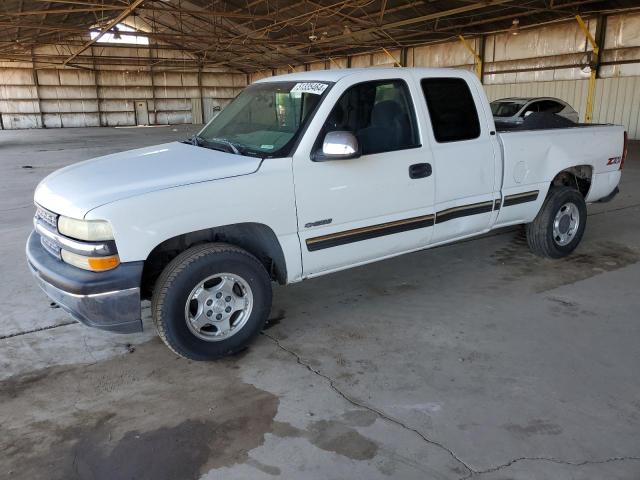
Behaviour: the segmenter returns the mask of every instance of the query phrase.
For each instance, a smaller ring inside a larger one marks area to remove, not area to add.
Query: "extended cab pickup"
[[[621,126],[576,124],[569,128],[546,128],[544,118],[505,133],[496,131],[489,103],[478,80],[467,71],[443,69],[350,69],[299,73],[260,80],[250,86],[192,139],[109,155],[66,167],[46,177],[35,190],[35,229],[27,243],[28,264],[47,295],[83,324],[117,332],[132,332],[141,330],[141,301],[149,299],[157,331],[169,348],[179,355],[203,361],[241,350],[262,328],[271,308],[271,281],[286,284],[477,235],[506,225],[525,224],[529,246],[536,254],[558,259],[576,249],[586,227],[586,203],[607,200],[616,194],[626,151],[626,134]]]

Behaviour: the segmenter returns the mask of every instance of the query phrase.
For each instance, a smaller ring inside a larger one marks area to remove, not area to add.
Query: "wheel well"
[[[281,284],[286,283],[287,274],[284,254],[275,233],[266,225],[255,223],[242,223],[197,231],[184,234],[166,240],[154,248],[146,260],[143,269],[141,285],[142,298],[150,298],[157,278],[169,262],[183,251],[197,244],[216,242],[228,243],[244,249],[255,256],[264,266],[271,278]]]
[[[570,167],[562,171],[555,176],[551,183],[552,186],[566,186],[574,188],[577,190],[586,198],[587,195],[591,186],[592,176],[593,170],[591,166],[587,165],[576,166]]]

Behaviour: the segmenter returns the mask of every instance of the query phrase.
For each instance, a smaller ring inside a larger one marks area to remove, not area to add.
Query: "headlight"
[[[106,257],[89,257],[81,255],[62,249],[61,252],[61,256],[64,262],[79,268],[92,271],[103,271],[110,270],[117,267],[120,264],[118,255],[114,255]]]
[[[60,216],[58,220],[58,229],[61,234],[76,239],[90,241],[99,241],[114,240],[111,226],[109,222],[102,220],[81,220]]]

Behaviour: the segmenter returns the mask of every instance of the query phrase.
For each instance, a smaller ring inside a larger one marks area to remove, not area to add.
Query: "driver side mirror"
[[[532,114],[533,113],[535,113],[531,110],[527,111],[526,111],[523,116],[525,118]]]
[[[326,134],[323,142],[322,149],[315,152],[312,157],[312,160],[317,162],[335,160],[345,160],[360,157],[361,152],[358,140],[352,132],[346,131],[331,131]]]

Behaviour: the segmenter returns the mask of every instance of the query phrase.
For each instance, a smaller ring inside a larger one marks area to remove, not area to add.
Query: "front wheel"
[[[206,244],[190,248],[173,259],[161,274],[156,283],[152,300],[152,312],[157,331],[164,343],[179,356],[194,360],[211,360],[235,353],[245,348],[261,330],[270,312],[272,296],[270,279],[264,267],[254,256],[242,249],[228,244]]]
[[[552,187],[540,211],[534,220],[526,226],[526,233],[528,244],[532,252],[539,256],[551,258],[560,258],[570,254],[575,249],[582,239],[586,224],[587,213],[586,204],[581,193],[571,187]]]

